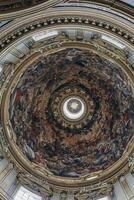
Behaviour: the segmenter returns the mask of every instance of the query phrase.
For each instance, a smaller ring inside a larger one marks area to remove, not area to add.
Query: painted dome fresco
[[[73,48],[66,48],[49,55],[44,56],[27,67],[17,80],[10,97],[9,108],[9,114],[10,122],[16,138],[16,143],[18,147],[28,160],[49,171],[56,176],[69,177],[79,177],[94,172],[107,169],[123,156],[124,151],[134,132],[134,97],[131,82],[125,72],[116,64],[88,50]]]

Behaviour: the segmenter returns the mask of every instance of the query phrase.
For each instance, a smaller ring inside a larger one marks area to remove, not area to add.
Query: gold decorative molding
[[[45,9],[47,9],[56,5],[60,3],[62,3],[66,1],[67,0],[43,0],[45,1],[41,0],[43,1],[41,3],[31,4],[31,6],[29,6],[24,3],[21,3],[20,1],[20,6],[19,4],[18,8],[14,6],[15,2],[13,4],[12,2],[12,7],[10,10],[10,4],[9,6],[7,1],[7,10],[3,8],[3,9],[2,11],[2,6],[0,2],[0,9],[1,11],[0,16],[0,20],[9,20],[18,18],[26,16],[31,14],[35,12],[39,12]],[[11,4],[10,1],[9,3]],[[4,7],[4,4],[3,5]]]

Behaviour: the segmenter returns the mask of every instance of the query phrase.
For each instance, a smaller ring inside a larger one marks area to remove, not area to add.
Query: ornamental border
[[[34,6],[33,6],[26,8],[20,9],[16,11],[15,10],[11,11],[12,10],[3,11],[0,13],[0,18],[1,20],[5,20],[6,18],[6,20],[10,19],[8,20],[14,19],[18,17],[22,17],[26,15],[29,15],[35,12],[39,12],[43,10],[43,9],[47,9],[51,7],[55,6],[60,3],[66,2],[68,0],[48,0],[45,2],[43,2]]]
[[[134,45],[134,37],[131,32],[130,34],[129,32],[124,30],[116,24],[116,25],[107,21],[107,23],[104,19],[103,21],[98,18],[95,18],[88,16],[88,18],[85,17],[73,16],[73,13],[72,16],[67,16],[55,17],[51,18],[51,17],[43,19],[39,19],[30,23],[22,25],[24,26],[22,27],[16,27],[17,30],[13,31],[3,38],[0,43],[0,52],[1,52],[7,47],[18,39],[28,34],[28,33],[32,33],[36,30],[42,31],[42,28],[50,28],[54,26],[65,25],[85,25],[88,27],[93,28],[97,28],[100,30],[106,31],[116,35],[127,42],[131,45]]]

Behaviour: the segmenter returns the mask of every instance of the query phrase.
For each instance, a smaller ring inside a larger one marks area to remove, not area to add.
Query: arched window
[[[132,0],[121,0],[124,2],[133,6],[134,6],[134,1]]]
[[[107,197],[100,198],[99,200],[110,200],[109,197],[105,196]]]
[[[33,193],[25,188],[21,186],[17,193],[16,194],[14,198],[14,200],[42,200],[42,196],[41,198],[40,196]]]

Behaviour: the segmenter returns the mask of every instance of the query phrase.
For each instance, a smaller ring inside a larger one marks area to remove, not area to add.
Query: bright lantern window
[[[42,196],[41,198],[40,196],[33,193],[25,188],[21,186],[17,193],[16,194],[14,198],[14,200],[42,200]]]

